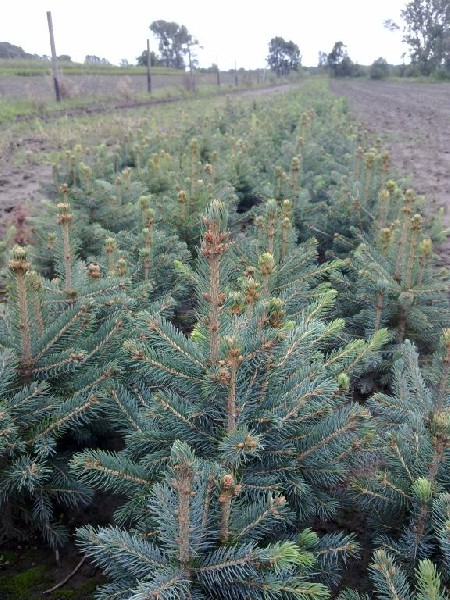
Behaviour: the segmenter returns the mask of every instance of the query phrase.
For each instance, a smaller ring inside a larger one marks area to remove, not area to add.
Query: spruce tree
[[[71,230],[73,216],[67,203],[61,203],[58,208],[57,258],[55,265],[60,278],[50,281],[33,272],[26,248],[15,247],[7,266],[9,303],[0,324],[0,341],[4,365],[1,394],[2,412],[2,441],[0,464],[0,508],[2,516],[2,533],[8,535],[25,535],[24,523],[38,530],[46,541],[54,547],[60,546],[67,538],[67,531],[55,516],[57,510],[86,504],[92,495],[92,489],[80,483],[66,469],[71,453],[62,449],[68,438],[84,444],[94,431],[87,425],[95,419],[104,423],[103,403],[107,389],[120,370],[114,358],[123,329],[125,308],[130,304],[126,294],[126,279],[119,277],[112,279],[102,278],[97,264],[86,265],[77,258]]]
[[[226,208],[221,202],[213,201],[205,216],[196,280],[198,304],[197,323],[188,338],[159,313],[143,312],[134,320],[131,337],[124,345],[130,380],[115,390],[115,413],[125,415],[126,449],[116,454],[90,450],[76,456],[72,464],[78,476],[89,485],[125,494],[129,500],[117,513],[118,524],[136,532],[135,542],[153,532],[155,515],[146,509],[154,478],[165,477],[166,466],[171,464],[171,449],[182,439],[200,459],[219,465],[225,474],[219,489],[220,513],[216,543],[239,547],[246,540],[280,543],[317,517],[325,518],[336,513],[344,484],[352,470],[356,468],[372,435],[366,409],[351,401],[347,394],[353,376],[374,360],[386,337],[383,331],[366,343],[360,340],[326,351],[344,325],[342,321],[324,321],[334,294],[326,289],[300,298],[286,311],[292,292],[294,267],[285,263],[289,285],[274,297],[275,267],[281,268],[269,252],[261,255],[253,279],[242,292],[233,290],[235,257],[227,228]],[[352,536],[337,534],[324,537],[316,546],[321,570],[334,572],[343,556],[354,554],[358,547]],[[107,543],[99,542],[104,534],[100,529],[88,539],[85,531],[81,534],[91,554],[100,543],[96,559],[102,565]],[[301,270],[306,253],[293,250],[290,257]],[[304,275],[308,281],[309,260]],[[115,580],[120,574],[110,572]]]
[[[431,366],[423,374],[418,364],[418,355],[414,345],[407,341],[400,347],[400,355],[393,368],[392,394],[379,392],[368,400],[368,406],[373,413],[373,418],[380,440],[376,443],[379,447],[378,458],[358,477],[352,480],[351,485],[357,502],[369,516],[375,532],[375,542],[387,551],[394,561],[404,568],[408,577],[421,560],[430,559],[440,568],[445,579],[449,579],[449,551],[450,483],[448,466],[450,454],[449,374],[450,370],[450,336],[448,328],[442,336],[440,347],[433,359]]]
[[[439,571],[433,563],[427,559],[420,560],[414,574],[414,581],[410,584],[405,572],[398,565],[390,553],[383,550],[377,550],[373,556],[373,561],[369,568],[369,573],[374,589],[374,598],[381,600],[448,600],[449,596],[443,584],[442,577]],[[339,595],[337,600],[369,600],[369,596],[353,590],[346,590]]]
[[[246,512],[240,518],[248,524],[234,530],[234,538],[224,540],[224,513],[229,512],[229,504],[240,492],[232,474],[218,463],[198,459],[186,443],[174,442],[164,475],[160,481],[152,486],[145,498],[146,520],[151,527],[151,533],[128,532],[112,526],[98,530],[91,527],[80,528],[78,532],[82,548],[104,571],[113,582],[99,589],[98,598],[138,599],[157,597],[163,600],[193,598],[255,598],[318,599],[330,597],[324,585],[309,580],[315,565],[314,546],[318,543],[315,534],[305,532],[296,540],[286,540],[272,543],[260,542],[270,533],[274,534],[276,525],[289,515],[283,497],[273,498],[269,504],[261,499],[258,505],[249,506],[241,502],[238,510]]]
[[[421,351],[431,353],[436,349],[442,328],[449,326],[448,275],[447,270],[436,267],[430,226],[417,211],[417,200],[413,190],[402,191],[394,182],[388,181],[385,188],[380,192],[370,233],[364,234],[360,231],[355,234],[360,243],[351,254],[346,275],[340,282],[338,277],[332,281],[341,292],[339,307],[347,318],[353,334],[365,336],[383,327],[390,329],[395,343],[401,343],[406,339],[413,341]]]

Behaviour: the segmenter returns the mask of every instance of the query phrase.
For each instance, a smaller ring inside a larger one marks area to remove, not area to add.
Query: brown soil
[[[0,241],[7,239],[8,243],[12,242],[8,231],[11,225],[15,226],[12,234],[14,242],[24,245],[30,243],[30,231],[26,220],[30,212],[28,207],[37,205],[43,197],[41,183],[50,181],[52,176],[52,170],[49,165],[30,160],[24,165],[17,161],[17,150],[24,148],[29,153],[37,156],[41,153],[49,150],[48,145],[41,139],[21,139],[14,142],[14,148],[0,149]],[[2,287],[0,283],[0,293]]]
[[[417,194],[426,196],[426,209],[429,214],[435,214],[442,205],[445,209],[444,223],[450,228],[450,84],[406,83],[383,82],[364,80],[331,80],[330,87],[333,92],[348,99],[350,109],[353,114],[374,137],[380,136],[391,155],[393,173],[401,179],[407,178],[409,187],[413,188]],[[450,240],[446,241],[440,249],[442,260],[448,264],[449,258]]]

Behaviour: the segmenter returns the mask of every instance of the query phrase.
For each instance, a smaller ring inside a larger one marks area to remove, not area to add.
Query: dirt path
[[[445,208],[444,222],[450,228],[450,84],[403,83],[381,82],[366,80],[331,80],[330,89],[338,95],[347,97],[351,111],[372,135],[380,135],[391,154],[393,172],[401,178],[408,177],[411,186],[417,193],[427,198],[427,211],[434,214],[441,205]],[[450,244],[448,240],[441,249],[448,265]]]
[[[41,187],[42,182],[50,181],[52,176],[52,167],[30,159],[24,164],[17,160],[17,152],[22,150],[28,157],[38,156],[42,153],[50,150],[47,143],[38,138],[26,138],[15,140],[13,149],[0,151],[0,241],[4,239],[10,224],[14,224],[16,228],[15,242],[22,244],[30,243],[28,229],[25,224],[25,218],[27,214],[26,206],[35,204],[43,198]]]

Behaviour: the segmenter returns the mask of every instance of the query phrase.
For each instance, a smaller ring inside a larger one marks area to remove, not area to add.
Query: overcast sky
[[[335,41],[343,41],[353,62],[370,64],[381,55],[391,63],[402,63],[402,55],[408,48],[401,42],[402,32],[389,32],[383,26],[383,21],[390,18],[400,23],[400,13],[407,0],[228,0],[206,2],[198,0],[162,0],[158,2],[147,0],[16,0],[2,0],[3,7],[0,11],[0,39],[22,47],[26,52],[50,55],[46,11],[52,11],[57,54],[69,54],[74,61],[82,62],[87,54],[99,56],[119,65],[122,58],[133,64],[146,46],[146,39],[150,37],[152,49],[157,49],[157,43],[152,38],[149,25],[152,21],[160,19],[184,24],[192,35],[199,40],[204,49],[199,52],[200,66],[209,66],[217,61],[221,69],[233,68],[236,61],[238,67],[251,68],[264,67],[270,39],[277,36],[294,41],[301,50],[303,66],[316,66],[319,51],[330,52]]]

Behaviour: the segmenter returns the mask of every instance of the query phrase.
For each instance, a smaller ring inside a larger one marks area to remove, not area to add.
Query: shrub
[[[387,78],[389,75],[389,66],[387,62],[384,58],[380,57],[373,62],[370,68],[370,78],[373,79],[378,80]]]

